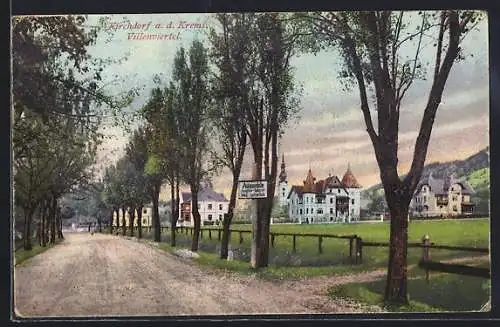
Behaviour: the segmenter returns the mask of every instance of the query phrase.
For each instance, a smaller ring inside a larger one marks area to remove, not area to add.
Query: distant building
[[[349,164],[348,168],[341,181],[337,176],[330,176],[322,180],[316,181],[310,168],[302,185],[296,185],[292,186],[287,197],[289,217],[299,223],[351,222],[360,218],[360,196],[361,186],[357,181],[351,169]]]
[[[471,195],[475,192],[465,179],[456,179],[453,174],[441,179],[435,178],[431,172],[426,179],[421,180],[411,201],[410,207],[415,217],[443,217],[463,215],[469,215],[473,213],[475,204],[471,202]]]
[[[222,221],[224,216],[228,211],[229,200],[227,200],[223,193],[216,193],[210,186],[206,185],[198,191],[198,208],[201,218],[201,225],[215,224],[218,221]],[[190,226],[194,226],[194,223],[192,211],[192,199],[191,192],[180,192],[180,207],[178,225]]]
[[[283,153],[282,158],[281,169],[279,177],[278,190],[278,194],[279,204],[282,206],[287,206],[288,204],[288,195],[290,191],[288,184],[287,178],[286,169],[284,158],[284,154]]]

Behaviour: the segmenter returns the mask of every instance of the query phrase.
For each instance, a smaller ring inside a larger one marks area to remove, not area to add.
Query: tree
[[[83,26],[86,20],[84,16],[63,16],[29,17],[13,17],[12,24],[13,104],[13,141],[15,185],[16,190],[15,203],[16,209],[21,207],[24,214],[24,246],[28,251],[31,247],[32,223],[33,216],[38,210],[41,220],[38,232],[43,243],[50,230],[50,241],[55,242],[56,233],[62,237],[61,222],[57,202],[59,198],[77,184],[84,183],[90,174],[89,167],[93,162],[93,155],[100,136],[97,130],[100,120],[97,114],[105,102],[109,107],[117,108],[119,103],[105,94],[100,86],[102,67],[102,62],[90,57],[86,48],[95,41],[98,29],[93,28],[87,29]]]
[[[164,91],[165,97],[165,111],[162,122],[162,129],[164,133],[162,137],[163,142],[162,147],[163,159],[166,166],[166,177],[169,182],[171,191],[171,218],[170,222],[171,228],[171,246],[176,247],[176,229],[180,211],[179,205],[180,199],[179,189],[181,181],[181,172],[184,162],[183,152],[181,148],[181,126],[178,119],[183,115],[181,106],[178,105],[180,99],[176,88],[172,82]]]
[[[148,146],[148,155],[144,170],[146,174],[146,181],[148,193],[152,202],[153,207],[152,214],[152,223],[154,231],[154,240],[160,243],[161,235],[161,226],[158,207],[159,199],[159,195],[166,171],[166,164],[161,152],[163,139],[162,137],[158,137],[158,135],[163,135],[161,125],[163,109],[165,104],[164,95],[159,88],[154,88],[151,92],[150,99],[142,109],[143,116],[146,122],[145,131],[145,135]]]
[[[211,32],[211,56],[219,72],[214,78],[213,85],[216,102],[212,118],[216,127],[218,143],[222,149],[219,158],[223,166],[228,167],[232,174],[232,185],[228,211],[223,221],[223,231],[221,242],[220,259],[226,259],[228,254],[229,234],[230,225],[233,218],[236,200],[238,184],[247,143],[246,116],[250,89],[252,69],[251,65],[253,52],[251,48],[251,44],[247,42],[249,38],[249,29],[252,23],[252,14],[217,14],[216,17],[222,29],[221,33],[217,34],[214,28]]]
[[[412,13],[387,11],[379,12],[339,12],[303,14],[297,14],[302,23],[309,24],[309,31],[316,42],[311,42],[310,37],[305,43],[305,47],[313,48],[333,46],[337,47],[343,59],[344,67],[340,76],[349,83],[358,87],[362,111],[368,134],[374,149],[387,202],[391,216],[390,242],[387,280],[384,299],[388,302],[407,303],[407,240],[409,204],[422,173],[435,116],[453,64],[462,57],[461,42],[464,36],[478,22],[478,12],[447,10],[433,13],[426,12]],[[401,104],[407,91],[416,79],[424,77],[424,68],[420,57],[423,45],[423,38],[433,35],[435,49],[433,73],[431,75],[432,82],[416,142],[410,170],[404,179],[400,178],[397,170],[398,160],[398,135]],[[376,112],[378,132],[375,128],[370,107],[370,91],[374,97],[373,102]],[[413,30],[408,18],[420,19],[417,29]],[[414,54],[408,58],[403,57],[403,51],[413,47]]]
[[[144,206],[148,200],[147,177],[145,172],[145,168],[148,157],[148,145],[144,128],[139,127],[133,134],[126,148],[126,155],[130,163],[133,165],[135,174],[132,188],[133,194],[132,204],[137,210],[138,238],[142,238],[142,211]]]
[[[208,66],[206,50],[200,41],[194,40],[187,54],[182,46],[177,52],[174,61],[172,85],[176,88],[177,99],[176,103],[179,107],[179,111],[183,113],[178,116],[178,124],[183,127],[179,130],[179,147],[184,166],[181,173],[182,178],[190,186],[191,194],[191,209],[194,221],[194,230],[191,250],[195,252],[198,248],[199,234],[201,226],[201,218],[198,209],[198,194],[201,182],[208,177],[213,168],[209,154],[209,135],[210,127],[207,118],[210,110],[208,80]]]
[[[258,14],[251,30],[252,36],[248,42],[254,42],[253,48],[255,52],[255,75],[257,79],[250,92],[249,103],[247,107],[247,131],[254,155],[254,179],[265,179],[267,183],[267,198],[257,200],[257,216],[253,223],[253,230],[251,263],[252,267],[264,267],[268,265],[270,219],[273,203],[278,163],[278,140],[282,135],[289,120],[298,110],[298,99],[295,95],[296,89],[294,85],[290,59],[294,52],[296,39],[291,33],[291,26],[283,14],[275,13]]]
[[[106,204],[112,208],[109,218],[110,232],[113,233],[113,212],[116,217],[117,228],[117,232],[120,228],[119,219],[120,199],[117,170],[115,166],[110,166],[105,169],[103,181],[104,185],[103,194],[103,199]]]

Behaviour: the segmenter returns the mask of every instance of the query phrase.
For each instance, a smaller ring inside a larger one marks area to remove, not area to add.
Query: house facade
[[[288,212],[291,219],[299,223],[324,223],[345,222],[358,221],[360,217],[360,207],[361,201],[360,196],[361,188],[349,166],[341,181],[337,176],[329,175],[326,179],[317,181],[310,168],[302,185],[293,185],[290,190],[287,197]]]
[[[456,179],[454,175],[447,176],[444,178],[435,178],[431,172],[426,179],[421,180],[410,203],[410,207],[414,217],[444,217],[464,215],[469,215],[474,213],[474,208],[475,204],[471,202],[471,196],[474,192],[471,186],[463,179]]]
[[[198,208],[201,218],[201,225],[211,225],[223,220],[224,214],[228,213],[229,200],[225,197],[223,193],[217,193],[209,186],[203,186],[198,193]],[[194,223],[192,211],[192,201],[191,192],[180,192],[180,202],[178,226],[194,226]]]

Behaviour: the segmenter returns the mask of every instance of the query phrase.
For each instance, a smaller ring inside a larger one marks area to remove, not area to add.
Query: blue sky
[[[359,97],[356,88],[345,92],[337,76],[341,58],[333,51],[324,51],[317,55],[305,54],[293,58],[292,63],[295,70],[295,80],[303,86],[299,117],[289,127],[280,143],[280,154],[284,152],[289,179],[292,184],[302,183],[310,166],[317,179],[323,178],[330,173],[341,175],[346,171],[348,161],[360,184],[367,187],[379,182],[378,169],[370,140],[367,134],[359,105]],[[479,25],[479,31],[471,32],[462,43],[465,53],[469,55],[466,60],[455,64],[449,78],[436,119],[429,148],[427,162],[462,159],[489,145],[489,88],[487,19]],[[141,87],[141,94],[127,110],[137,110],[146,100],[153,85],[153,76],[160,73],[163,80],[168,81],[175,52],[181,46],[188,47],[194,38],[204,40],[206,29],[186,28],[181,31],[181,40],[128,40],[128,30],[117,30],[110,35],[103,34],[91,51],[93,55],[101,57],[121,57],[128,53],[128,58],[124,63],[108,66],[103,77],[110,82],[116,73],[122,78],[110,88],[110,92],[119,92],[134,87]],[[412,155],[414,143],[430,86],[428,81],[416,81],[403,101],[400,125],[399,169],[402,174],[408,169]],[[182,21],[202,23],[214,26],[209,14],[148,14],[144,15],[109,15],[109,21],[118,22],[128,20],[132,23],[151,24],[147,33],[155,34],[168,33],[172,31],[153,29],[156,23],[164,24],[171,21],[175,25]],[[110,164],[120,156],[127,139],[120,128],[107,125],[106,132],[114,138],[104,144],[99,155],[99,160],[102,165]],[[226,192],[230,184],[229,175],[225,172],[214,180],[215,187]],[[422,52],[422,61],[431,63],[432,69],[433,47],[428,45]],[[91,16],[88,24],[95,24],[100,16]],[[249,171],[246,163],[242,176],[247,177]],[[253,157],[250,150],[247,154],[248,162]]]

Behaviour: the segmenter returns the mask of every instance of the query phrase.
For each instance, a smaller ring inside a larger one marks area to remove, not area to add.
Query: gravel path
[[[375,307],[368,308],[341,300],[332,300],[323,293],[317,292],[318,287],[307,289],[291,283],[278,283],[256,279],[254,276],[226,274],[198,267],[187,260],[176,257],[149,245],[109,235],[80,233],[67,233],[65,241],[15,268],[15,307],[18,315],[26,317],[54,316],[190,315],[315,313],[355,312],[378,311]],[[324,291],[327,286],[320,284]]]

